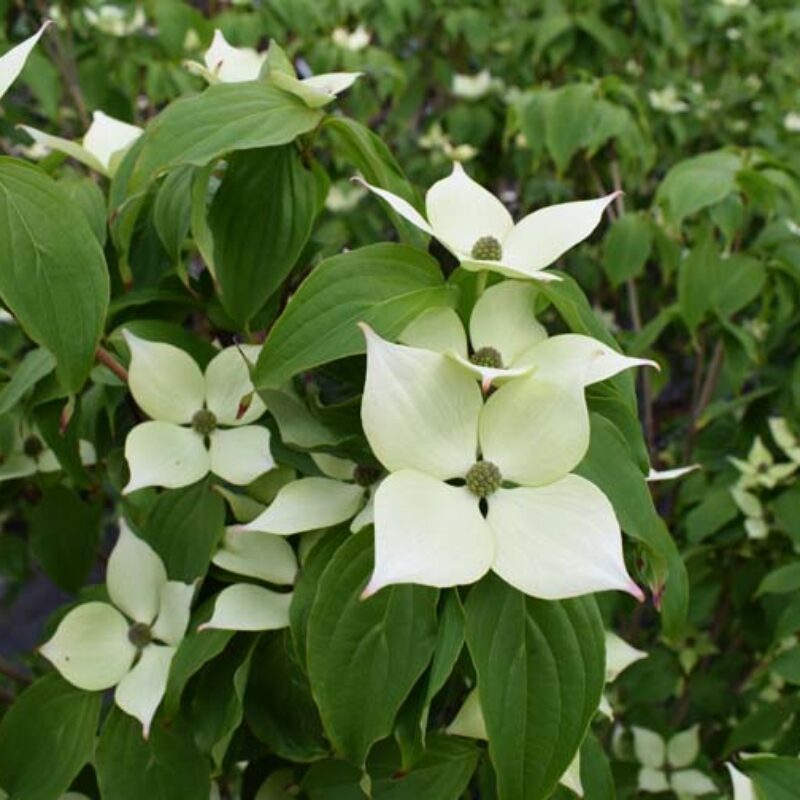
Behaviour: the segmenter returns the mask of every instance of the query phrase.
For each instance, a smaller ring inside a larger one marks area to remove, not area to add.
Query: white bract
[[[725,764],[731,779],[733,790],[733,800],[758,800],[758,796],[754,785],[751,779],[730,763]]]
[[[292,548],[285,539],[260,532],[248,530],[242,526],[231,526],[226,529],[223,541],[212,560],[215,565],[229,572],[277,585],[293,585],[297,572],[297,560]],[[240,631],[258,631],[278,629],[289,626],[289,609],[292,593],[280,593],[252,583],[235,583],[222,590],[216,597],[212,617],[198,629],[222,629]]]
[[[164,566],[157,554],[122,522],[119,538],[108,560],[106,582],[111,603],[89,602],[74,607],[61,621],[53,637],[39,650],[71,684],[88,691],[101,691],[116,686],[114,699],[119,708],[141,721],[146,739],[154,715],[164,695],[171,661],[186,631],[194,589],[193,585],[168,580]]]
[[[210,83],[233,83],[256,80],[263,77],[271,83],[297,96],[310,107],[315,108],[328,104],[339,94],[352,86],[362,73],[341,72],[322,74],[302,79],[297,78],[293,65],[279,46],[273,40],[267,53],[260,53],[251,48],[233,46],[228,43],[221,31],[216,29],[211,46],[204,55],[204,65],[197,62],[187,62],[186,66],[190,71],[203,77]]]
[[[676,734],[666,741],[656,732],[637,727],[632,728],[635,755],[642,766],[639,773],[638,783],[640,791],[654,793],[673,791],[679,798],[691,798],[718,791],[714,783],[703,773],[696,769],[687,769],[699,756],[699,726],[694,726]]]
[[[135,426],[128,434],[125,445],[125,455],[130,469],[130,480],[123,492],[129,492],[148,486],[175,488],[189,485],[203,478],[209,471],[235,485],[246,485],[275,466],[270,450],[270,434],[267,428],[250,424],[262,416],[266,407],[255,393],[249,374],[249,366],[255,363],[260,347],[251,345],[234,346],[223,349],[211,360],[203,373],[193,359],[183,351],[169,344],[146,341],[125,330],[124,335],[130,349],[129,388],[139,407],[152,419]]]
[[[753,442],[746,461],[733,457],[728,458],[741,473],[739,484],[742,488],[748,489],[759,486],[769,489],[773,488],[796,471],[800,464],[794,462],[780,463],[776,464],[773,455],[764,444],[761,438],[757,436]]]
[[[46,21],[37,32],[19,44],[9,50],[0,57],[0,98],[3,97],[13,82],[22,71],[31,52],[50,23],[50,21]]]
[[[62,469],[61,465],[55,453],[48,447],[35,427],[23,426],[16,434],[12,449],[2,460],[0,464],[0,482],[28,476],[38,473],[47,473],[56,472]],[[96,461],[96,453],[93,445],[84,439],[78,442],[80,460],[85,465],[93,465]]]
[[[317,452],[311,456],[324,476],[305,477],[287,484],[280,489],[271,504],[257,517],[243,527],[247,530],[286,536],[330,527],[352,519],[351,530],[357,532],[373,521],[373,495],[371,486],[377,478],[376,471],[358,465],[352,461]]]
[[[343,27],[338,27],[333,30],[331,37],[332,41],[339,47],[346,50],[354,52],[360,51],[369,45],[373,34],[362,25],[358,25],[355,29],[351,31]]]
[[[100,111],[94,111],[92,118],[92,122],[80,144],[25,125],[20,126],[38,145],[62,152],[86,165],[90,168],[108,177],[113,177],[120,162],[128,150],[143,132],[141,128],[113,118]]]
[[[451,89],[454,96],[465,99],[472,100],[480,99],[493,89],[494,82],[491,73],[486,68],[474,75],[456,74],[453,76]]]
[[[132,13],[127,9],[116,5],[106,4],[96,9],[89,7],[85,8],[83,12],[88,23],[103,33],[117,37],[128,36],[145,27],[147,21],[143,8],[136,6]]]
[[[491,570],[525,594],[548,599],[564,598],[607,589],[621,589],[641,598],[643,593],[628,575],[623,558],[620,528],[610,502],[594,484],[570,472],[582,459],[589,445],[589,424],[583,386],[594,381],[591,370],[597,350],[586,349],[581,341],[576,348],[566,347],[564,363],[508,381],[485,401],[473,374],[450,356],[430,350],[389,343],[362,324],[367,344],[367,372],[361,410],[363,428],[375,455],[390,473],[375,492],[375,569],[364,593],[367,597],[388,584],[413,583],[441,587],[472,583]]]
[[[473,271],[490,270],[512,278],[555,280],[559,279],[543,271],[571,248],[588,237],[600,222],[604,209],[618,196],[617,192],[594,200],[571,202],[542,208],[526,216],[516,224],[503,204],[493,195],[469,177],[457,161],[450,175],[434,184],[428,191],[425,198],[426,214],[425,218],[403,198],[362,181],[364,185],[388,203],[392,209],[418,228],[437,239],[454,254],[464,268]]]
[[[549,338],[545,329],[536,319],[534,309],[537,289],[529,282],[504,281],[487,289],[475,304],[469,322],[469,341],[459,317],[453,309],[440,307],[427,310],[408,325],[399,337],[403,344],[437,351],[448,355],[480,379],[485,392],[491,385],[505,382],[512,378],[532,373],[546,375],[555,380],[583,378],[584,386],[603,380],[625,369],[636,366],[657,366],[652,361],[626,357],[596,339],[578,334],[564,334]]]

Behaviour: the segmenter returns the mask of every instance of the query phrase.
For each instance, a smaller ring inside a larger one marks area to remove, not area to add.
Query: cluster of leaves
[[[0,727],[0,787],[13,798],[57,798],[71,787],[89,797],[210,796],[273,798],[535,798],[572,796],[576,787],[555,787],[580,744],[581,791],[590,800],[648,792],[692,794],[700,784],[681,785],[680,773],[696,769],[723,796],[732,792],[723,765],[745,751],[772,755],[738,761],[765,800],[796,797],[800,746],[800,560],[800,488],[794,478],[800,432],[800,174],[796,62],[800,15],[791,0],[472,2],[286,0],[209,9],[171,0],[156,0],[109,15],[97,4],[63,4],[50,9],[55,23],[3,104],[0,135],[16,156],[31,152],[20,123],[78,139],[96,108],[147,130],[105,181],[52,152],[35,167],[17,157],[0,162],[0,296],[20,324],[1,324],[1,503],[0,565],[10,611],[46,579],[80,602],[106,598],[95,572],[108,550],[109,527],[124,513],[163,561],[170,579],[203,582],[194,616],[173,663],[164,703],[146,741],[136,720],[65,682],[29,651],[18,665],[0,662],[7,711]],[[541,286],[540,317],[550,328],[589,334],[661,364],[661,374],[639,378],[640,435],[629,378],[591,386],[592,441],[580,471],[606,492],[637,555],[638,578],[653,590],[646,605],[610,595],[558,603],[527,599],[492,577],[468,592],[397,586],[359,603],[372,563],[371,533],[335,529],[302,545],[289,628],[260,634],[198,629],[230,575],[211,563],[229,522],[251,517],[294,475],[320,475],[311,452],[371,462],[358,414],[365,365],[359,320],[392,338],[427,307],[452,306],[467,318],[477,286],[435,242],[425,254],[417,231],[397,217],[387,229],[385,209],[349,181],[355,173],[419,206],[417,189],[444,175],[455,156],[516,211],[623,188],[601,236],[564,258],[565,281]],[[264,342],[252,382],[268,408],[276,470],[234,495],[211,476],[190,487],[125,495],[124,437],[140,419],[123,382],[129,355],[121,330],[181,347],[205,367],[216,352],[210,343]],[[276,38],[301,71],[366,73],[329,114],[269,85],[205,85],[182,64],[205,51],[216,27],[237,45],[259,47]],[[596,720],[584,739],[603,687],[603,624],[648,654],[613,683],[614,721]],[[478,681],[489,748],[444,732]],[[10,43],[34,32],[41,19],[3,3]],[[700,464],[682,483],[644,483],[647,469]],[[35,430],[51,459],[19,467],[20,443]],[[49,618],[42,642],[66,609]]]

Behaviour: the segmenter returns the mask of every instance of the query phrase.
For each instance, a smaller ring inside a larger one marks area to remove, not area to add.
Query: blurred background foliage
[[[597,318],[631,354],[656,358],[662,371],[639,378],[639,400],[652,462],[658,470],[696,463],[701,468],[679,482],[652,483],[654,497],[687,566],[690,583],[688,625],[667,640],[650,605],[615,617],[614,599],[603,602],[607,618],[627,641],[650,654],[616,681],[611,696],[617,719],[597,728],[612,761],[618,796],[636,795],[638,767],[629,736],[632,725],[670,735],[699,724],[701,746],[698,768],[711,772],[741,749],[795,756],[800,752],[800,486],[794,476],[800,454],[800,9],[794,0],[462,0],[273,0],[258,2],[31,3],[0,0],[7,41],[19,41],[49,15],[58,29],[33,54],[16,88],[6,99],[0,123],[2,142],[19,155],[37,155],[16,125],[27,122],[73,138],[81,135],[94,108],[142,125],[173,97],[203,87],[182,65],[205,50],[217,26],[233,44],[264,48],[271,37],[282,44],[303,74],[355,69],[366,74],[338,104],[348,116],[366,122],[420,190],[448,172],[455,158],[519,215],[541,205],[623,190],[600,233],[561,264],[586,292]],[[353,161],[326,163],[332,183],[298,280],[320,258],[394,235],[378,202],[352,183]],[[0,538],[0,562],[7,606],[12,609],[31,573],[44,569],[65,591],[80,586],[83,578],[51,574],[59,566],[37,552],[37,540],[15,536],[11,525]],[[174,263],[163,242],[148,229],[137,231],[131,257],[137,289],[175,286]],[[15,371],[25,339],[14,326],[0,324],[0,377]],[[31,498],[0,484],[0,505],[7,520]],[[97,425],[116,386],[107,386],[83,414]],[[16,668],[5,660],[0,692],[13,696]],[[8,658],[32,645],[24,636],[0,642]],[[75,510],[77,530],[97,509],[89,502]],[[208,309],[219,330],[227,329],[223,312]],[[55,167],[64,157],[49,154],[42,166]]]

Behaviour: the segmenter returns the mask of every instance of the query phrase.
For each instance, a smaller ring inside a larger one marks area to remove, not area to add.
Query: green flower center
[[[36,459],[41,454],[44,449],[43,443],[39,437],[35,435],[30,435],[23,441],[23,451],[28,457]]]
[[[153,637],[149,626],[143,623],[136,623],[131,625],[128,631],[128,637],[130,642],[136,647],[140,649],[148,645],[152,642]]]
[[[500,261],[502,257],[502,247],[499,241],[493,236],[482,236],[474,243],[471,253],[473,259],[485,261]]]
[[[497,349],[488,346],[486,347],[481,347],[470,356],[470,362],[478,366],[501,369],[503,366],[501,354]]]
[[[353,471],[353,481],[359,486],[366,488],[372,485],[377,479],[380,473],[376,467],[365,464],[357,464]]]
[[[485,498],[494,493],[502,485],[502,476],[499,469],[494,463],[487,461],[479,461],[472,466],[467,473],[466,478],[466,486],[473,494],[480,498]]]
[[[217,425],[217,419],[214,413],[206,409],[201,409],[194,414],[191,424],[193,429],[199,434],[203,436],[208,435],[216,429]]]

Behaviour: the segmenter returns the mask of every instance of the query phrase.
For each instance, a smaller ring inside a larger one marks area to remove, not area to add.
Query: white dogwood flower
[[[126,493],[147,486],[175,488],[195,483],[210,471],[232,484],[245,485],[275,466],[270,451],[270,434],[267,428],[250,424],[263,415],[266,406],[254,392],[248,368],[257,358],[260,347],[251,345],[234,346],[223,349],[210,361],[204,373],[187,353],[169,344],[146,341],[125,330],[124,335],[130,349],[129,388],[137,404],[152,419],[136,426],[129,432],[125,445],[125,454],[130,470],[130,481],[124,489]]]
[[[31,52],[50,23],[50,21],[46,21],[35,33],[0,56],[0,98],[3,97],[13,82],[22,71]]]
[[[656,793],[672,791],[680,797],[694,797],[718,791],[715,785],[704,773],[696,769],[686,769],[695,762],[699,754],[699,729],[697,725],[674,735],[667,741],[656,732],[637,727],[632,728],[635,754],[641,765],[638,781],[640,791],[651,793]]]
[[[480,99],[490,92],[495,84],[491,74],[486,68],[474,75],[458,74],[453,75],[451,90],[454,96],[464,99],[473,100]]]
[[[0,482],[25,477],[39,473],[50,473],[60,471],[62,467],[55,453],[48,447],[35,426],[22,425],[15,433],[13,444],[9,452],[0,459]],[[85,465],[93,465],[96,461],[96,450],[90,441],[80,440],[78,444],[81,463]]]
[[[559,279],[543,271],[571,248],[588,237],[600,222],[604,209],[618,196],[618,192],[593,200],[572,202],[545,207],[526,216],[516,224],[501,201],[470,178],[459,163],[455,161],[451,175],[432,184],[425,197],[426,217],[417,212],[410,203],[393,193],[361,181],[369,189],[387,202],[393,210],[424,232],[436,238],[454,254],[464,268],[473,271],[490,270],[512,278],[555,280]]]
[[[351,31],[343,27],[336,27],[332,33],[331,38],[336,46],[349,51],[354,52],[360,51],[368,46],[371,40],[372,36],[371,32],[363,25],[358,25],[355,29]]]
[[[378,479],[378,470],[349,460],[322,453],[312,453],[312,458],[324,475],[300,478],[281,487],[271,504],[257,517],[242,527],[247,530],[286,536],[330,527],[352,519],[351,532],[357,532],[373,522],[373,485]]]
[[[228,572],[281,586],[289,586],[294,583],[298,568],[296,556],[290,544],[283,538],[256,531],[248,530],[242,525],[227,526],[223,541],[211,560],[214,564]],[[213,614],[209,620],[200,626],[198,630],[217,629],[241,631],[259,631],[280,629],[289,625],[289,610],[292,594],[273,590],[253,583],[238,582],[226,587],[215,597]]]
[[[171,662],[187,628],[194,589],[193,585],[168,580],[163,563],[151,547],[132,533],[122,521],[119,538],[108,560],[106,582],[111,603],[93,601],[81,604],[69,611],[59,624],[54,636],[39,649],[69,683],[88,691],[100,691],[116,686],[114,699],[119,708],[141,721],[146,739],[154,715],[164,695]]]
[[[294,67],[281,48],[272,40],[268,52],[260,53],[251,48],[231,46],[221,31],[216,29],[211,46],[204,55],[204,64],[188,61],[185,65],[190,71],[204,78],[210,83],[232,83],[256,80],[263,77],[271,83],[299,97],[310,107],[315,108],[328,104],[339,94],[352,86],[362,73],[339,72],[322,74],[302,79],[297,78]]]
[[[80,143],[47,133],[26,125],[19,126],[39,145],[54,150],[60,151],[84,164],[93,170],[108,177],[113,177],[120,162],[131,146],[143,134],[143,129],[108,116],[101,111],[94,111],[92,118],[92,122]]]
[[[756,436],[748,454],[747,460],[732,457],[728,458],[740,473],[739,486],[746,489],[761,486],[769,489],[773,488],[790,476],[798,469],[799,464],[793,461],[776,464],[773,456],[769,449],[765,446],[760,436]]]
[[[589,419],[583,391],[587,376],[586,353],[573,363],[510,380],[484,401],[474,375],[450,357],[439,352],[390,343],[362,324],[367,344],[367,372],[361,410],[362,425],[373,452],[390,473],[375,493],[375,569],[363,595],[369,596],[386,585],[408,583],[445,587],[475,582],[491,569],[511,585],[532,596],[550,599],[564,598],[607,589],[622,589],[641,599],[642,594],[625,569],[619,524],[609,501],[594,484],[570,472],[582,459],[589,445]]]
[[[141,6],[135,6],[131,13],[130,7],[124,8],[118,5],[106,4],[96,9],[89,7],[85,8],[83,12],[88,23],[101,32],[116,37],[125,37],[145,28],[147,22],[144,10]]]
[[[533,372],[557,375],[586,369],[584,386],[601,381],[625,369],[636,366],[657,366],[652,361],[624,356],[598,340],[578,334],[564,334],[550,338],[535,316],[534,307],[537,289],[530,282],[504,281],[487,289],[475,304],[469,322],[469,342],[460,318],[453,309],[440,307],[429,309],[409,324],[399,337],[401,343],[420,348],[435,350],[451,357],[480,378],[484,392],[492,385]]]

